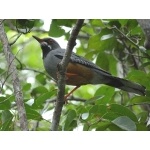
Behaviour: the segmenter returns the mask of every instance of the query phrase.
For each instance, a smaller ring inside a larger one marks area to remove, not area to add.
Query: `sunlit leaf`
[[[112,123],[113,123],[122,129],[128,131],[136,131],[136,124],[129,118],[125,116],[120,116],[122,117],[119,117],[112,121]]]
[[[65,34],[65,30],[63,28],[62,30],[62,26],[61,28],[57,22],[57,20],[53,19],[55,20],[52,20],[50,27],[49,34],[50,36],[55,37],[59,37]]]
[[[31,84],[30,83],[26,83],[23,87],[23,91],[27,91],[31,89]]]

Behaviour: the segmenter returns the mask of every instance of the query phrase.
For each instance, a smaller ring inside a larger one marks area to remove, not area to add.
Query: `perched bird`
[[[78,88],[83,85],[90,84],[104,84],[110,86],[129,92],[141,95],[145,95],[145,87],[140,85],[140,84],[129,81],[128,80],[117,77],[112,76],[112,75],[99,67],[93,63],[80,56],[79,56],[72,52],[69,63],[66,69],[66,84],[76,86],[71,92],[66,95],[67,98],[74,91]],[[58,65],[61,61],[64,55],[66,49],[62,49],[60,46],[54,39],[50,38],[45,38],[41,39],[35,36],[33,36],[40,44],[43,54],[43,58],[44,66],[48,74],[57,81],[58,80],[57,73],[58,69],[57,67]]]

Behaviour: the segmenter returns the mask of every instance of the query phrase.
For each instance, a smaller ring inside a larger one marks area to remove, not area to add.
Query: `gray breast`
[[[57,65],[60,63],[61,59],[60,59],[55,56],[57,53],[58,52],[59,54],[60,51],[56,49],[57,50],[54,50],[50,51],[44,59],[44,66],[49,75],[56,80],[57,80],[57,74],[58,68],[57,70]]]

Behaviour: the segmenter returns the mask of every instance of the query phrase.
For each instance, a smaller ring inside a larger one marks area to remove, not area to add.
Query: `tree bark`
[[[2,22],[4,21],[2,20],[0,20],[0,39],[2,43],[5,56],[7,61],[8,71],[11,77],[14,90],[14,93],[16,101],[17,108],[20,122],[20,127],[22,131],[26,131],[28,130],[27,123],[26,113],[23,100],[23,95],[19,80],[17,71],[16,66],[14,62],[15,57],[14,56],[11,51],[11,48],[9,44],[8,39],[4,30],[4,27]]]
[[[69,62],[69,61],[73,48],[76,44],[76,40],[80,30],[83,24],[84,20],[80,19],[78,19],[71,33],[67,46],[64,57],[63,58],[60,64],[59,65],[59,71],[58,88],[58,93],[57,97],[56,104],[54,111],[53,118],[52,117],[52,122],[50,130],[53,131],[57,131],[58,129],[60,118],[64,102],[65,86],[65,76],[66,68]]]
[[[137,19],[137,20],[144,32],[146,38],[145,41],[144,45],[146,49],[150,49],[150,19]]]

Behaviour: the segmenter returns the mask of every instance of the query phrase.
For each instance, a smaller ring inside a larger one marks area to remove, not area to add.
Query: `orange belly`
[[[66,84],[71,85],[78,86],[88,84],[92,83],[90,82],[93,77],[93,74],[91,69],[87,67],[86,67],[83,65],[73,63],[69,63],[67,68],[66,75]]]

